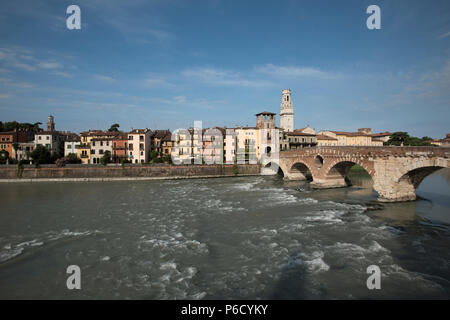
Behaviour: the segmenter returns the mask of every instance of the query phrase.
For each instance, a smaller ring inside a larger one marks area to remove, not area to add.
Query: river
[[[155,181],[24,183],[0,183],[0,299],[401,299],[450,299],[450,196],[449,169],[443,169],[427,177],[417,191],[420,201],[400,203],[378,203],[369,178],[356,174],[351,177],[353,187],[324,190],[311,190],[308,182],[285,181],[277,176],[265,176]],[[68,290],[66,267],[77,264],[81,270],[81,290]],[[368,276],[366,270],[369,265],[378,265],[381,272],[381,290],[368,290],[366,283]]]

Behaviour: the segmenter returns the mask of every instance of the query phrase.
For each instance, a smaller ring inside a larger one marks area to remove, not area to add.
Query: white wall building
[[[69,154],[74,153],[72,154],[77,154],[77,150],[76,146],[77,146],[81,145],[81,141],[71,140],[64,142],[64,155],[66,158]]]
[[[145,163],[149,161],[149,153],[151,149],[151,139],[152,131],[149,129],[133,129],[128,135],[128,159],[132,161],[132,163]]]

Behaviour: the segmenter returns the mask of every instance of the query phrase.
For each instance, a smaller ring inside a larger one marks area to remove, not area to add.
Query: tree
[[[406,146],[431,146],[430,142],[432,139],[428,137],[423,137],[422,139],[417,137],[412,137],[406,132],[396,132],[394,133],[393,133],[388,141],[384,143],[385,145]]]
[[[155,150],[154,150],[150,152],[149,155],[149,162],[153,163],[157,161],[158,152]]]
[[[39,145],[30,153],[31,157],[36,164],[47,164],[52,162],[52,157],[50,151],[45,147],[41,145]]]
[[[164,163],[171,164],[172,164],[172,157],[169,155],[167,155],[162,158]]]
[[[100,160],[100,163],[105,166],[111,161],[111,152],[107,150],[107,151],[104,152],[103,156]]]
[[[392,134],[390,138],[386,143],[388,145],[394,145],[398,146],[402,145],[402,142],[404,146],[409,138],[409,134],[406,132],[396,132]]]
[[[121,126],[117,123],[115,123],[112,125],[111,126],[108,131],[113,132],[119,132],[119,129],[117,129]]]
[[[71,164],[78,164],[82,162],[80,158],[78,158],[77,154],[73,153],[69,153],[71,154],[68,154],[67,159],[68,163]]]

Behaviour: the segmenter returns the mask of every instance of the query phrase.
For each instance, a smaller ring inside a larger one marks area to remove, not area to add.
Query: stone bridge
[[[298,150],[284,151],[280,152],[278,161],[274,160],[263,165],[261,174],[274,174],[278,171],[283,174],[285,179],[298,180],[305,180],[307,175],[311,175],[313,180],[310,185],[314,188],[326,188],[343,187],[348,185],[346,176],[351,167],[356,164],[364,168],[373,179],[373,187],[378,194],[380,201],[407,201],[416,199],[415,190],[427,175],[441,168],[450,168],[450,148],[428,147],[397,147],[391,146],[387,147],[321,147],[305,148]]]

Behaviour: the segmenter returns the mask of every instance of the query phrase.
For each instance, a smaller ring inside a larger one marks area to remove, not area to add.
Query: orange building
[[[33,133],[29,131],[20,130],[16,130],[8,132],[0,132],[0,151],[5,150],[8,154],[8,159],[16,159],[16,151],[19,151],[14,148],[14,143],[24,143],[29,141],[33,139]]]
[[[117,163],[121,161],[123,159],[128,159],[127,147],[128,145],[128,135],[126,134],[122,134],[112,139],[112,161]]]

